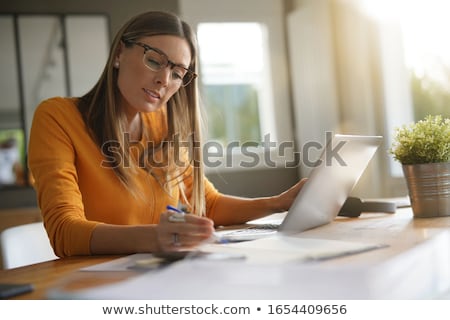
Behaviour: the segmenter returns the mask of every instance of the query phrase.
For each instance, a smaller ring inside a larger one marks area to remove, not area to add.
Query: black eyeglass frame
[[[145,60],[146,53],[150,50],[151,50],[161,55],[167,62],[167,64],[163,66],[160,70],[155,70],[150,67],[143,61],[144,65],[149,69],[155,72],[159,71],[168,66],[170,66],[170,69],[173,69],[174,67],[178,67],[183,69],[186,70],[186,74],[184,75],[182,79],[181,86],[184,87],[188,85],[195,79],[199,76],[194,72],[188,68],[187,68],[182,65],[172,62],[164,52],[157,48],[152,47],[144,43],[137,41],[124,41],[124,43],[132,45],[137,45],[143,48],[144,50],[144,54],[143,59]],[[187,83],[184,79],[185,79],[187,75],[188,77]]]

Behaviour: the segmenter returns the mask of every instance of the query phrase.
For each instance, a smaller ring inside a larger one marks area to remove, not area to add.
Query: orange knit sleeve
[[[34,180],[34,186],[37,193],[38,201],[49,238],[56,254],[60,257],[74,255],[85,255],[90,254],[90,236],[97,223],[89,221],[85,217],[82,199],[78,184],[78,178],[75,163],[76,155],[70,134],[67,132],[68,124],[77,120],[76,113],[69,114],[71,101],[61,98],[45,100],[37,108],[34,115],[30,136],[28,155],[28,164]],[[81,126],[79,130],[85,130]]]

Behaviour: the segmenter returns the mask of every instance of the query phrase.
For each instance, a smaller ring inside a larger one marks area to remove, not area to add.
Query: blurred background
[[[353,134],[383,135],[384,142],[354,191],[354,195],[365,198],[406,196],[407,192],[400,166],[394,162],[388,152],[394,128],[434,113],[450,117],[450,43],[448,39],[450,2],[443,0],[212,0],[65,0],[17,0],[0,3],[0,208],[36,208],[35,193],[29,184],[26,165],[28,136],[34,110],[42,99],[54,96],[77,96],[86,92],[96,81],[105,63],[111,38],[122,24],[132,16],[146,10],[162,10],[177,13],[196,29],[199,42],[200,75],[198,79],[207,119],[205,154],[207,176],[221,192],[242,196],[265,196],[281,192],[309,173],[311,167],[306,165],[317,157],[320,150],[304,148],[312,141],[325,145],[326,132]]]

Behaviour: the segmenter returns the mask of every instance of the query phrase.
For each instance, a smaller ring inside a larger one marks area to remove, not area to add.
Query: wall
[[[294,110],[297,126],[296,137],[301,146],[308,141],[325,141],[321,137],[324,131],[346,134],[384,135],[382,124],[382,107],[378,102],[379,97],[376,91],[377,81],[374,76],[378,61],[375,38],[369,20],[360,14],[355,6],[358,0],[299,0],[290,2],[290,11],[288,15],[288,34],[292,73],[292,83],[294,99]],[[364,198],[375,198],[388,196],[382,185],[387,173],[383,165],[387,158],[387,145],[383,143],[351,194]]]
[[[178,0],[129,0],[125,1],[119,0],[46,0],[39,1],[25,0],[16,0],[14,1],[4,1],[0,2],[0,13],[104,13],[108,15],[110,19],[111,34],[113,34],[119,29],[122,24],[132,16],[141,12],[152,10],[161,10],[174,12],[178,12]]]

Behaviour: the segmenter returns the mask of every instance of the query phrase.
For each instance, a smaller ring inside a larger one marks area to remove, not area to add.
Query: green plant
[[[394,137],[394,141],[389,151],[397,161],[404,165],[411,164],[446,162],[450,162],[450,119],[444,118],[440,115],[427,115],[424,119],[419,121],[396,129]]]

